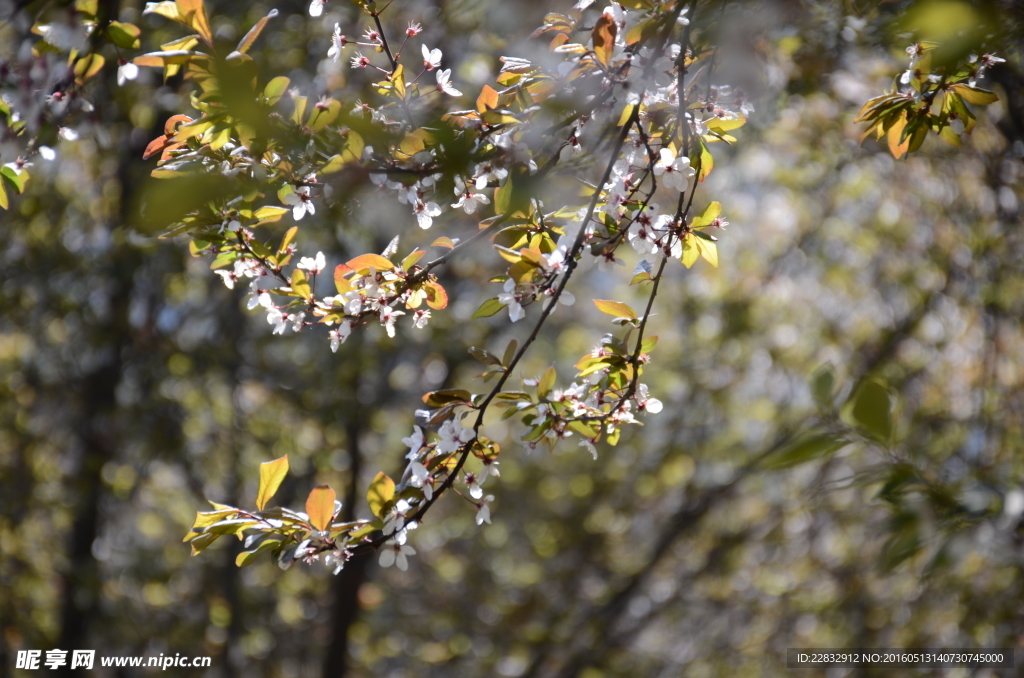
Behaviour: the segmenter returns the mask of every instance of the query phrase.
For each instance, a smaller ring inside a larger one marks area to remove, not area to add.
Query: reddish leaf
[[[443,287],[437,283],[432,282],[426,284],[423,288],[427,295],[427,305],[433,309],[444,309],[448,304],[448,297]]]
[[[329,527],[334,514],[336,495],[335,491],[325,484],[313,489],[307,499],[305,507],[310,523],[315,529],[323,531]]]
[[[372,268],[378,271],[389,271],[394,268],[394,264],[386,258],[380,255],[371,253],[362,255],[351,260],[346,265],[353,271],[360,271]]]

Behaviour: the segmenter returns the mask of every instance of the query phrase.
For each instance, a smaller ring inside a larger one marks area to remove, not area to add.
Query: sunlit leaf
[[[367,272],[371,269],[378,271],[389,271],[395,268],[394,264],[388,259],[378,254],[370,253],[356,257],[346,263],[347,267],[353,271],[360,272]]]
[[[445,308],[448,304],[448,297],[444,288],[439,284],[435,282],[426,283],[423,288],[427,294],[427,304],[430,308],[438,310]]]
[[[316,529],[322,531],[328,528],[333,518],[335,506],[336,495],[335,491],[325,484],[313,489],[306,500],[305,508],[311,525]]]
[[[603,66],[607,67],[614,49],[618,27],[614,19],[609,14],[602,14],[597,20],[592,31],[593,49],[596,57]]]
[[[637,319],[637,315],[634,309],[625,303],[611,300],[604,300],[594,299],[594,303],[601,312],[614,317],[625,317],[633,320]]]
[[[971,104],[978,105],[988,105],[998,101],[998,97],[995,93],[985,89],[961,84],[952,85],[950,89],[957,93],[966,101]]]
[[[141,30],[136,26],[130,23],[126,23],[115,21],[111,21],[107,28],[107,36],[115,45],[123,49],[137,49],[140,45],[140,40]]]
[[[304,299],[312,299],[312,291],[305,272],[301,269],[295,268],[292,273],[290,284],[292,290],[295,295]]]
[[[262,511],[278,489],[289,469],[288,456],[285,455],[277,459],[260,464],[260,481],[256,504],[257,508]]]
[[[92,77],[102,69],[105,64],[104,56],[94,53],[86,55],[78,60],[74,65],[75,82],[81,86],[86,80]]]
[[[283,76],[279,76],[274,78],[265,86],[263,95],[269,105],[274,105],[279,101],[287,90],[290,84],[290,79]]]
[[[279,13],[276,9],[272,9],[266,16],[261,19],[249,30],[236,47],[237,52],[247,53],[255,41],[259,36],[269,20],[277,17]]]
[[[395,483],[391,478],[382,472],[379,472],[370,483],[367,494],[367,500],[372,513],[376,516],[383,519],[383,509],[386,504],[391,501],[395,493]]]

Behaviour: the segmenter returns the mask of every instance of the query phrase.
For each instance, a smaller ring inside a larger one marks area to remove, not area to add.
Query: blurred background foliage
[[[118,88],[113,65],[89,82],[86,96],[96,107],[75,117],[80,140],[56,142],[57,161],[37,160],[29,187],[0,218],[0,671],[12,671],[17,649],[96,649],[99,655],[185,654],[215,657],[207,676],[773,676],[782,673],[786,647],[1009,647],[1024,644],[1024,541],[1020,527],[1024,506],[1024,236],[1021,231],[1024,136],[1019,8],[1012,2],[750,1],[726,4],[719,20],[720,79],[745,89],[757,107],[736,148],[721,148],[701,199],[721,201],[731,224],[719,242],[723,267],[673,271],[651,328],[661,338],[648,379],[666,409],[594,460],[581,448],[527,453],[514,426],[491,425],[486,433],[504,446],[492,525],[476,528],[471,507],[450,496],[411,537],[419,553],[405,573],[357,559],[335,578],[319,566],[281,571],[268,559],[237,570],[238,541],[223,540],[196,559],[180,540],[205,500],[252,506],[260,462],[288,453],[293,470],[276,500],[296,507],[315,484],[331,483],[356,517],[369,514],[357,492],[377,470],[398,471],[420,394],[446,385],[480,390],[468,345],[500,350],[523,330],[500,317],[466,322],[485,297],[497,255],[483,245],[442,277],[454,303],[423,331],[388,338],[375,326],[333,355],[320,333],[278,337],[180,243],[156,240],[159,215],[139,216],[162,196],[140,154],[170,115],[188,111],[188,87],[150,71]],[[875,142],[858,145],[857,109],[904,68],[910,28],[945,32],[954,16],[976,42],[1006,58],[983,84],[1000,94],[961,150],[930,138],[920,152],[897,163]],[[493,80],[499,55],[532,55],[545,47],[525,40],[551,3],[408,0],[389,10],[392,27],[422,21],[426,45],[441,47],[467,92]],[[263,80],[285,74],[307,95],[365,99],[369,79],[325,58],[333,24],[359,35],[358,8],[339,0],[313,21],[302,2],[286,2],[253,51]],[[331,265],[384,245],[412,222],[407,213],[363,186],[345,186],[342,199],[305,221],[303,251],[324,250]],[[587,268],[572,289],[584,303],[559,311],[522,373],[531,378],[553,363],[568,380],[572,362],[612,329],[587,303],[590,296],[631,300],[627,271],[615,281]],[[0,61],[23,58],[31,21],[63,4],[0,0]],[[233,3],[209,1],[215,34],[232,41],[272,8],[269,2]],[[146,47],[178,37],[178,29],[129,0],[110,4],[120,18],[144,26]],[[429,235],[467,236],[476,224],[451,213]],[[16,143],[4,139],[2,163],[17,155]],[[827,675],[876,675],[869,669]]]

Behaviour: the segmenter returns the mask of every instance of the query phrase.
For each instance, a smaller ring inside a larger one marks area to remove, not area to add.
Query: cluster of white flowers
[[[425,501],[432,501],[434,485],[444,479],[438,477],[438,471],[429,469],[432,460],[456,453],[477,438],[474,428],[463,427],[457,420],[449,419],[442,424],[437,432],[437,439],[429,443],[422,427],[415,426],[412,434],[401,440],[409,449],[406,457],[408,464],[403,477],[403,485],[420,489]],[[415,548],[407,544],[408,531],[417,528],[416,522],[407,522],[408,515],[421,504],[403,499],[397,501],[385,517],[382,532],[389,539],[383,544],[378,563],[383,567],[394,565],[404,571],[408,566],[407,556],[416,554]],[[477,513],[476,524],[490,523],[490,503],[494,498],[491,494],[484,498],[481,486],[488,476],[498,476],[498,461],[488,459],[480,472],[465,472],[462,477],[468,493],[475,502]]]

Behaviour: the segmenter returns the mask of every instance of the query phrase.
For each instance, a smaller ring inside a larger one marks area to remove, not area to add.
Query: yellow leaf
[[[625,303],[611,300],[603,300],[595,299],[594,302],[599,311],[614,317],[625,317],[634,320],[637,318],[636,312],[629,306]]]
[[[690,268],[698,259],[700,254],[695,243],[696,239],[697,238],[690,233],[684,235],[683,246],[683,250],[681,260],[686,268]]]
[[[717,246],[715,242],[705,240],[701,238],[697,237],[694,241],[701,256],[710,264],[717,269],[718,266],[718,259]]]
[[[74,66],[75,82],[81,86],[88,78],[93,76],[101,70],[105,63],[104,57],[98,54],[88,54],[77,61]]]
[[[203,0],[176,0],[176,4],[180,15],[184,18],[184,22],[196,31],[208,44],[212,44],[213,40],[212,33],[205,12],[204,4]]]
[[[619,119],[617,125],[621,127],[629,121],[633,113],[633,111],[636,105],[634,104],[629,104],[624,107]]]
[[[476,101],[476,110],[481,113],[498,107],[499,95],[494,89],[486,85],[485,84],[482,90]]]
[[[312,292],[306,276],[302,269],[296,268],[293,272],[291,278],[291,288],[294,293],[301,298],[309,300],[312,296]]]
[[[396,91],[403,100],[406,96],[406,87],[404,79],[404,66],[400,64],[397,67],[391,77],[391,80],[394,85]]]
[[[596,57],[601,64],[607,67],[614,47],[618,28],[613,18],[607,14],[602,14],[598,19],[592,31],[593,47]]]
[[[715,201],[710,204],[700,216],[694,218],[691,222],[690,226],[694,229],[707,227],[721,214],[721,204]]]
[[[275,460],[260,464],[260,481],[258,494],[256,504],[257,508],[262,511],[278,489],[289,469],[288,457],[285,455]]]
[[[336,495],[335,491],[325,484],[313,489],[307,499],[305,506],[310,524],[316,529],[322,531],[328,529],[334,514]]]
[[[368,488],[367,499],[368,503],[373,514],[378,517],[383,518],[383,508],[387,503],[391,501],[395,493],[395,482],[383,472],[379,472],[375,477]]]

